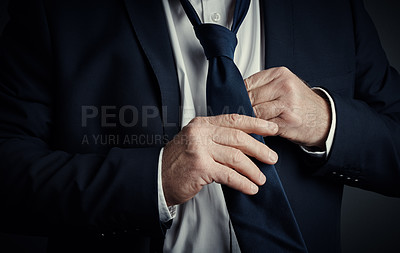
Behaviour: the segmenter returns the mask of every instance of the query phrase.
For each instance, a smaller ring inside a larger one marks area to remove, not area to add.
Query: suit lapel
[[[291,69],[294,69],[294,54],[293,13],[293,4],[291,0],[260,0],[261,4],[262,14],[264,22],[265,52],[265,68],[268,68],[281,66],[285,66]]]
[[[169,36],[168,28],[166,21],[164,9],[161,1],[157,0],[124,0],[134,30],[142,48],[152,67],[160,87],[162,104],[162,117],[164,125],[164,133],[169,140],[180,130],[180,121],[179,117],[180,113],[180,95],[178,79]]]

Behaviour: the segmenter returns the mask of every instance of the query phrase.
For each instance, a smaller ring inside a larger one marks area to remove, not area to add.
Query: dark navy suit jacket
[[[159,220],[157,193],[157,169],[159,152],[162,146],[180,130],[180,94],[176,70],[161,0],[12,0],[10,8],[10,21],[0,41],[0,227],[3,231],[49,236],[49,250],[54,252],[103,251],[151,252],[160,250],[165,232],[170,224],[161,224]],[[327,159],[313,159],[292,143],[279,137],[267,138],[267,144],[279,153],[280,159],[277,168],[308,248],[310,252],[340,252],[340,209],[343,184],[354,186],[392,196],[400,196],[400,79],[398,73],[390,67],[381,46],[375,30],[360,0],[321,1],[317,0],[261,0],[265,35],[265,67],[285,66],[312,86],[320,86],[329,91],[335,102],[337,114],[337,128],[331,152]]]

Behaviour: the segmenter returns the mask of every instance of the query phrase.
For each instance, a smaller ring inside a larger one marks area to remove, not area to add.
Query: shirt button
[[[217,22],[221,20],[221,14],[217,12],[216,12],[212,14],[211,15],[211,19],[215,22]]]

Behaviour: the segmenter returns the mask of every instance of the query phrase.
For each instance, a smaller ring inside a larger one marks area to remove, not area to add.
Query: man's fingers
[[[244,80],[247,90],[250,91],[259,87],[263,86],[272,82],[276,79],[278,78],[289,71],[287,68],[283,67],[279,67],[275,68],[272,68],[258,72]]]
[[[264,136],[270,136],[275,135],[278,130],[278,126],[274,123],[271,123],[262,119],[257,118],[243,115],[235,114],[225,114],[217,116],[209,117],[204,117],[203,120],[207,120],[212,125],[240,130],[246,133],[252,133]]]
[[[266,180],[265,176],[259,169],[243,152],[238,149],[217,144],[214,144],[210,151],[210,154],[216,162],[217,162],[235,170],[242,175],[246,177],[256,184],[260,185],[264,184]]]
[[[242,131],[234,129],[222,128],[217,128],[212,138],[215,143],[220,144],[226,146],[232,147],[250,156],[255,158],[260,161],[269,164],[275,164],[278,158],[278,155],[266,145],[258,141],[248,134]]]
[[[287,108],[278,100],[277,100],[272,101],[263,103],[253,106],[253,109],[255,114],[257,118],[260,118],[268,120],[268,122],[272,122],[276,123],[277,122],[270,120],[277,117],[283,113]]]
[[[275,81],[265,85],[248,91],[248,94],[252,105],[254,106],[259,104],[262,103],[276,100],[285,95],[286,94],[283,94],[284,90],[280,88],[281,83],[280,85],[279,81]]]
[[[236,171],[224,165],[217,163],[215,163],[213,174],[213,178],[215,182],[225,185],[229,187],[237,190],[245,194],[252,195],[256,194],[258,191],[258,186],[247,178]]]

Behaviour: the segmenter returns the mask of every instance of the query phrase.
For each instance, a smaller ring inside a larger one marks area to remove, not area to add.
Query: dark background
[[[343,200],[342,213],[342,243],[343,253],[400,253],[400,199],[389,198],[378,194],[361,190],[355,188],[345,187]],[[382,44],[387,54],[389,60],[396,69],[400,70],[400,1],[396,0],[365,0],[366,7],[374,21],[380,35]],[[42,238],[21,236],[13,236],[0,233],[0,252],[11,253],[16,252],[43,253],[46,245],[46,239]],[[7,19],[6,12],[6,5],[9,0],[0,0],[0,34]]]

